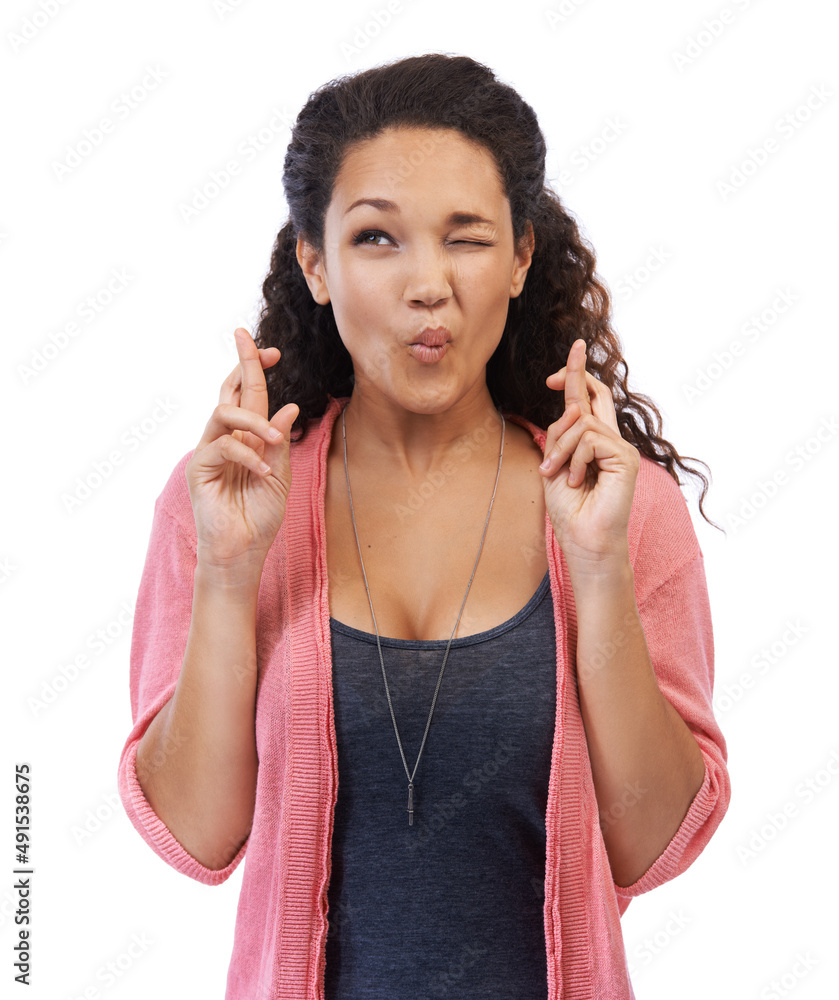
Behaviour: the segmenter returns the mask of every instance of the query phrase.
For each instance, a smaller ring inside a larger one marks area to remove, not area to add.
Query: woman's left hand
[[[569,563],[583,569],[597,571],[608,559],[628,558],[627,528],[640,461],[639,451],[621,436],[617,423],[614,402],[609,388],[585,370],[586,343],[579,338],[571,345],[566,366],[546,379],[547,387],[565,392],[565,413],[548,427],[544,454],[549,465],[540,468],[544,486],[546,508],[558,541]]]

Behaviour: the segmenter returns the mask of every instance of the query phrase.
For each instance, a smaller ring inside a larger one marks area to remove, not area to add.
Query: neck
[[[395,405],[388,399],[359,392],[357,385],[345,409],[346,432],[354,463],[389,469],[393,476],[419,480],[453,462],[460,464],[473,458],[486,456],[496,462],[501,430],[501,418],[484,383],[481,389],[464,397],[446,411],[435,413],[417,413]]]

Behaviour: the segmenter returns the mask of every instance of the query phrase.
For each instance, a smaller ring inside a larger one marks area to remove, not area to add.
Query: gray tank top
[[[453,640],[414,785],[414,825],[408,825],[408,785],[387,701],[375,636],[331,619],[333,687],[339,778],[332,842],[325,980],[325,1000],[409,1000],[440,997],[534,1000],[547,997],[547,963],[543,921],[547,800],[556,706],[555,624],[548,573],[533,596],[513,618],[490,630]],[[409,771],[416,761],[447,642],[381,638],[381,644],[393,707]]]

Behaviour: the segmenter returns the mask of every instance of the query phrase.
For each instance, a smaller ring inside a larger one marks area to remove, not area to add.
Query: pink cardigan
[[[326,413],[291,450],[293,481],[284,521],[264,563],[257,608],[258,687],[255,726],[259,765],[254,818],[249,838],[225,869],[210,871],[183,849],[147,802],[134,770],[137,745],[153,717],[174,692],[190,625],[197,536],[184,470],[192,450],[179,461],[155,504],[153,525],[136,606],[130,660],[130,686],[133,726],[122,751],[118,771],[119,791],[129,818],[150,847],[175,869],[203,883],[215,886],[228,878],[247,853],[225,1000],[322,999],[332,823],[338,780],[331,680],[331,654],[324,515],[326,460],[334,421],[349,398],[330,399]],[[730,795],[726,745],[712,710],[713,637],[702,555],[681,488],[658,463],[642,457],[627,531],[638,607],[659,687],[691,728],[705,760],[705,778],[672,841],[644,875],[626,889],[614,884],[602,837],[575,677],[576,613],[567,567],[547,516],[545,526],[550,579],[556,625],[557,704],[546,819],[547,841],[544,919],[549,1000],[634,1000],[619,920],[632,898],[678,876],[698,857],[726,813]],[[517,415],[506,414],[544,447],[545,432]]]

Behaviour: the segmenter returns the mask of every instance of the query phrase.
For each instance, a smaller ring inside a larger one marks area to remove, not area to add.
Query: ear
[[[523,238],[523,248],[516,251],[516,265],[512,273],[510,289],[510,297],[517,297],[523,289],[527,272],[530,266],[535,246],[535,237],[531,221],[527,220],[525,234]]]
[[[326,280],[325,265],[315,248],[305,240],[302,234],[298,236],[296,248],[296,256],[314,300],[319,304],[324,305],[330,301]]]

